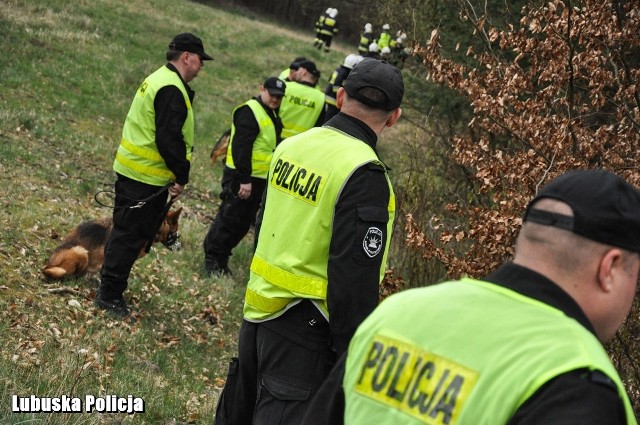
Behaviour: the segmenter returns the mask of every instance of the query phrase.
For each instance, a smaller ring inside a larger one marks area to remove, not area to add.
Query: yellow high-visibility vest
[[[600,370],[614,382],[625,407],[628,425],[637,425],[631,405],[622,383],[605,350],[595,336],[576,321],[554,307],[501,286],[479,280],[463,279],[422,288],[403,291],[388,298],[361,324],[350,343],[343,382],[345,397],[345,424],[353,425],[379,423],[418,425],[504,425],[522,405],[544,385],[561,374],[578,369]]]
[[[368,163],[381,163],[373,149],[363,142],[337,130],[327,127],[320,127],[286,140],[281,143],[274,153],[269,174],[264,215],[257,246],[250,268],[250,276],[245,295],[244,316],[248,321],[264,321],[282,314],[289,304],[297,302],[301,299],[311,299],[329,321],[326,299],[328,281],[327,269],[335,205],[345,184],[354,171]],[[395,200],[391,184],[387,176],[390,191],[386,240],[375,240],[384,251],[380,271],[380,282],[384,276],[385,266],[395,213]]]
[[[139,87],[133,100],[123,127],[122,138],[113,165],[114,171],[129,178],[148,184],[158,186],[163,186],[175,180],[175,176],[172,171],[168,169],[164,160],[158,151],[155,139],[156,130],[155,121],[154,99],[158,91],[165,86],[172,85],[176,86],[183,94],[188,113],[182,129],[182,133],[186,147],[185,158],[190,161],[194,137],[194,116],[191,103],[185,87],[177,73],[164,66],[149,75]]]
[[[260,131],[253,144],[251,160],[252,169],[251,176],[258,178],[266,178],[268,173],[270,162],[276,145],[277,137],[274,123],[269,115],[262,105],[255,98],[250,100],[239,106],[234,109],[234,113],[241,106],[246,105],[250,107],[258,124]],[[226,165],[232,169],[236,169],[233,159],[232,150],[233,152],[233,143],[235,132],[235,126],[232,119],[231,133],[226,160]]]

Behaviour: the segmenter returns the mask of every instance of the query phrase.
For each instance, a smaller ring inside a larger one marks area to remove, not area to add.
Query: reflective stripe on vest
[[[168,169],[164,160],[158,151],[155,139],[155,117],[154,102],[157,92],[163,87],[170,85],[176,86],[183,95],[187,109],[187,116],[182,129],[183,138],[186,146],[185,158],[190,161],[194,135],[194,116],[188,94],[178,74],[165,66],[163,66],[148,76],[139,87],[133,100],[123,127],[122,138],[112,168],[118,173],[138,181],[151,185],[162,186],[175,180],[175,176],[172,171]]]
[[[289,304],[301,299],[311,299],[328,319],[329,315],[326,303],[326,295],[328,282],[327,273],[334,209],[343,187],[355,170],[367,163],[380,163],[374,150],[363,142],[329,127],[312,128],[304,134],[286,140],[275,150],[270,169],[261,232],[250,269],[250,276],[245,296],[244,317],[250,321],[262,321],[275,317],[283,312]],[[383,278],[395,213],[395,198],[387,176],[390,192],[387,236],[379,277]]]
[[[386,299],[359,327],[350,343],[343,382],[345,397],[345,423],[355,425],[372,423],[372,419],[380,423],[447,425],[505,425],[516,411],[545,384],[556,377],[570,371],[584,368],[603,372],[614,382],[625,407],[628,424],[637,425],[631,404],[621,381],[606,352],[595,336],[576,321],[549,305],[498,285],[470,279],[404,291]]]
[[[284,139],[303,132],[314,127],[324,107],[324,94],[316,88],[295,82],[287,82],[286,92],[279,109],[279,114],[283,124],[282,137]]]
[[[251,161],[252,170],[250,175],[257,178],[266,178],[268,173],[270,163],[276,144],[276,138],[275,125],[265,109],[257,100],[252,99],[234,109],[234,113],[241,106],[246,105],[250,107],[259,126],[259,133],[253,143]],[[235,126],[232,119],[232,124],[230,141],[226,158],[226,165],[232,169],[236,168],[234,163],[232,154],[235,131]]]

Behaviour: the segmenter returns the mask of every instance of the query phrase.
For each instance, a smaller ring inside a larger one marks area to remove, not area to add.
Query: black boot
[[[228,266],[228,257],[219,257],[215,258],[209,258],[205,259],[205,269],[207,276],[213,276],[217,277],[224,276],[231,276],[232,273]]]
[[[112,315],[120,318],[124,318],[130,316],[130,311],[124,298],[122,294],[118,297],[111,297],[103,295],[99,290],[94,299],[94,305]]]

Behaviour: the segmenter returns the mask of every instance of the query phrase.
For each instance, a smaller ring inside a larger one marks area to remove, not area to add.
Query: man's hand
[[[248,184],[240,184],[238,195],[239,198],[245,200],[249,198],[251,194],[252,188],[252,184],[250,183],[246,183]]]
[[[168,191],[170,195],[174,200],[178,198],[178,197],[182,192],[184,188],[185,187],[179,184],[175,183],[169,188],[169,190]]]

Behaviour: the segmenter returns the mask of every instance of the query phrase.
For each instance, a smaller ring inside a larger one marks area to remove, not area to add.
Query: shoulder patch
[[[371,258],[375,257],[381,252],[383,244],[383,234],[382,230],[377,227],[369,227],[364,237],[362,245],[365,253]]]

